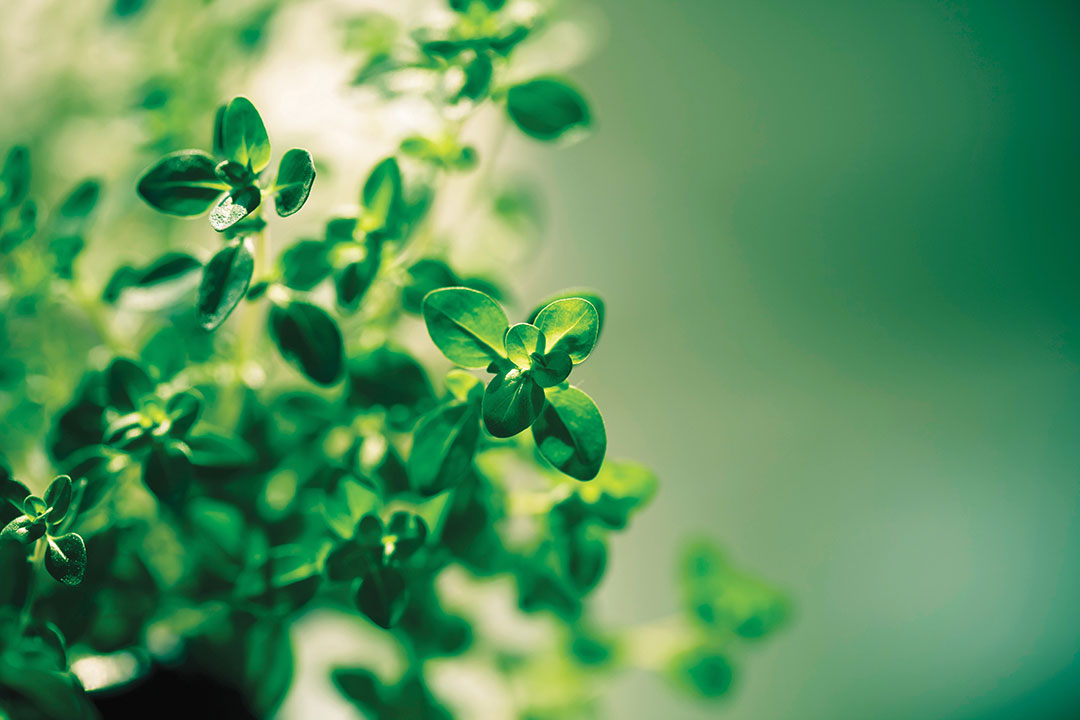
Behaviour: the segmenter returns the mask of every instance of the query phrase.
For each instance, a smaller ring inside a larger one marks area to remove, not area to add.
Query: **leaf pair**
[[[445,288],[428,293],[421,308],[431,339],[448,359],[465,368],[486,367],[496,374],[483,393],[482,416],[486,430],[496,437],[511,437],[531,426],[540,452],[560,470],[578,479],[589,480],[598,472],[606,447],[606,436],[601,415],[589,396],[577,389],[559,387],[567,378],[573,366],[587,359],[597,341],[600,317],[591,302],[582,298],[563,298],[546,305],[535,317],[535,324],[522,323],[510,327],[503,309],[485,293],[465,288]]]
[[[261,204],[264,193],[272,195],[277,214],[283,217],[296,213],[306,202],[315,178],[314,161],[307,150],[294,148],[284,154],[279,163],[276,179],[270,184],[261,184],[259,176],[270,162],[271,148],[266,128],[256,108],[246,98],[238,97],[219,110],[215,121],[214,150],[220,160],[201,150],[181,150],[165,156],[143,174],[138,183],[137,192],[151,206],[164,213],[185,217],[198,216],[210,211],[210,225],[219,232],[228,230],[256,210]]]
[[[10,521],[0,532],[0,542],[12,541],[25,545],[31,545],[44,537],[46,541],[45,565],[48,572],[59,582],[72,586],[80,584],[84,576],[86,564],[86,548],[82,537],[76,533],[61,534],[62,528],[74,521],[75,509],[72,504],[72,485],[70,477],[62,475],[55,478],[48,488],[43,498],[28,494],[21,503],[23,514]],[[5,495],[9,503],[11,486],[8,485]]]

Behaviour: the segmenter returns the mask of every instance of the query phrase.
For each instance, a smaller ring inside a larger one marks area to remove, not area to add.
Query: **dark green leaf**
[[[561,351],[567,353],[574,364],[582,363],[591,352],[596,342],[599,325],[598,314],[591,303],[581,298],[568,298],[554,301],[543,309],[537,316],[535,324],[547,339],[547,352]]]
[[[423,300],[426,295],[434,290],[447,287],[461,286],[462,283],[455,273],[442,261],[432,258],[423,258],[409,267],[407,271],[409,279],[402,291],[402,303],[407,312],[420,313]]]
[[[209,433],[188,436],[185,442],[189,450],[189,455],[192,465],[204,468],[226,469],[231,470],[253,463],[256,458],[255,451],[247,442],[237,437],[230,437]]]
[[[74,532],[54,538],[49,536],[45,559],[45,567],[53,578],[62,583],[71,586],[79,585],[82,581],[86,567],[86,547],[82,537]]]
[[[65,227],[57,232],[61,234],[67,234],[81,229],[81,224],[92,212],[96,206],[100,194],[101,184],[95,180],[85,180],[78,185],[62,202],[58,212],[60,222],[66,224],[71,222],[71,227]]]
[[[0,465],[0,505],[6,503],[21,510],[21,505],[24,499],[32,493],[26,485],[12,477],[6,467]]]
[[[388,629],[396,625],[408,606],[409,594],[404,578],[400,572],[392,568],[382,567],[371,573],[361,583],[357,595],[357,606],[373,622],[384,629]]]
[[[147,488],[164,503],[172,505],[178,503],[186,494],[190,486],[192,478],[191,461],[186,453],[177,446],[168,445],[154,447],[143,462],[143,481]]]
[[[155,386],[148,374],[141,366],[126,358],[115,358],[106,371],[106,388],[109,405],[121,411],[132,412],[140,406],[142,399],[154,392]]]
[[[138,193],[147,203],[159,211],[178,216],[188,217],[200,215],[208,211],[229,187],[215,175],[215,161],[207,154],[198,150],[184,150],[168,154],[142,175],[137,187]]]
[[[471,470],[477,442],[480,437],[480,413],[474,403],[455,403],[432,410],[417,423],[413,441],[413,451],[409,452],[408,469],[409,481],[417,492],[427,497],[458,486]]]
[[[546,388],[560,385],[569,375],[573,366],[570,356],[562,350],[557,350],[543,355],[533,354],[531,367],[532,376],[539,386]]]
[[[335,277],[335,286],[338,303],[341,307],[347,310],[355,310],[373,281],[378,268],[377,263],[364,261],[350,263],[342,268]]]
[[[277,178],[274,185],[276,210],[279,216],[286,217],[300,210],[308,198],[316,173],[312,156],[307,150],[295,148],[285,153],[279,164]]]
[[[148,287],[173,280],[201,266],[197,259],[187,253],[171,252],[163,255],[144,268],[130,284],[140,287]]]
[[[221,199],[211,212],[209,217],[211,226],[219,232],[226,230],[242,220],[259,207],[261,200],[261,192],[256,186],[245,186],[233,190],[227,195]]]
[[[233,187],[238,187],[252,184],[255,180],[255,176],[247,166],[232,160],[224,160],[215,167],[215,172],[219,179]]]
[[[492,362],[504,359],[503,340],[509,324],[504,311],[493,299],[483,293],[466,288],[445,288],[433,291],[425,297],[422,307],[422,312],[428,332],[436,346],[451,361],[465,368],[482,368]]]
[[[8,523],[0,533],[0,542],[7,540],[13,540],[26,545],[35,541],[44,535],[46,528],[46,518],[32,518],[26,515],[21,515]]]
[[[523,132],[537,139],[549,141],[558,139],[570,130],[587,128],[591,123],[589,110],[584,100],[576,90],[561,80],[546,78],[541,78],[511,87],[507,95],[507,107],[510,117]]]
[[[341,377],[344,360],[343,340],[337,324],[325,311],[318,307],[304,302],[293,301],[285,306],[275,306],[270,310],[269,321],[270,335],[284,358],[304,373],[308,378],[321,385],[332,385]]]
[[[0,172],[0,208],[17,206],[25,199],[29,189],[30,173],[29,152],[25,146],[18,145],[11,148],[6,158],[3,168]]]
[[[375,166],[363,186],[361,200],[365,211],[361,220],[365,230],[371,231],[385,228],[394,233],[400,219],[402,211],[403,197],[402,180],[399,166],[395,158],[391,157],[385,159]]]
[[[488,384],[483,397],[483,416],[485,428],[494,436],[503,438],[511,437],[527,428],[538,418],[544,407],[545,400],[544,390],[533,380],[529,372],[516,367],[506,372],[497,374]]]
[[[376,711],[382,707],[381,691],[384,686],[383,682],[372,672],[361,668],[355,669],[335,669],[331,674],[333,682],[343,694],[362,709]],[[382,717],[382,714],[376,712],[375,717]]]
[[[430,403],[434,400],[434,392],[424,369],[408,354],[383,346],[367,354],[350,361],[348,367],[348,389],[346,400],[350,406],[364,408],[378,406],[389,408],[399,405],[412,409]]]
[[[733,667],[723,654],[705,649],[697,649],[677,655],[668,668],[668,672],[677,684],[706,698],[716,698],[725,694],[730,688],[733,678]]]
[[[311,290],[330,274],[332,268],[328,256],[329,247],[325,242],[314,240],[302,240],[288,248],[281,256],[282,283],[287,287],[304,291]]]
[[[44,496],[45,503],[51,510],[47,520],[51,528],[59,525],[64,519],[69,509],[72,497],[72,485],[70,477],[66,475],[59,475],[48,487]]]
[[[588,395],[577,388],[550,388],[546,391],[547,403],[542,413],[532,426],[534,439],[540,452],[551,464],[564,473],[579,480],[590,480],[599,472],[606,450],[606,433],[602,417],[596,405]]]
[[[193,391],[175,393],[167,402],[165,410],[171,421],[171,426],[169,430],[170,435],[181,438],[187,435],[201,414],[203,407],[202,397]]]
[[[211,331],[221,325],[243,298],[249,286],[254,270],[253,246],[250,238],[245,238],[240,241],[219,251],[210,261],[205,268],[198,292],[197,311],[198,321],[204,330]]]
[[[258,112],[251,102],[243,97],[236,97],[228,105],[224,114],[222,136],[222,145],[225,156],[243,165],[249,166],[256,173],[260,173],[270,162],[271,148],[266,129]]]
[[[506,353],[509,360],[522,369],[529,368],[533,363],[532,357],[533,353],[543,354],[545,350],[546,338],[536,326],[526,323],[519,323],[512,326],[507,330],[504,342]]]
[[[474,59],[465,67],[465,81],[459,93],[459,98],[467,98],[475,100],[482,98],[487,92],[491,82],[493,71],[492,59],[486,54],[478,53]]]

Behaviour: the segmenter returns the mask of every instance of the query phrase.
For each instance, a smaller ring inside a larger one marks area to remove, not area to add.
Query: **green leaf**
[[[556,140],[571,130],[587,128],[591,122],[589,110],[584,100],[576,90],[561,80],[549,78],[541,78],[510,87],[507,96],[507,110],[514,123],[524,132],[532,137],[547,141]]]
[[[581,481],[589,480],[596,476],[602,464],[606,450],[606,433],[602,417],[596,405],[588,395],[577,388],[549,388],[546,392],[547,404],[540,416],[532,426],[533,435],[538,449],[545,459],[562,472]]]
[[[665,670],[677,685],[700,696],[711,699],[722,696],[730,689],[733,679],[733,669],[730,663],[722,653],[704,648],[700,649],[696,648],[676,655]]]
[[[529,368],[533,362],[531,356],[535,353],[543,354],[545,350],[546,338],[536,326],[526,323],[520,323],[512,326],[507,330],[504,342],[507,358],[521,369]]]
[[[284,306],[275,306],[270,310],[269,321],[270,335],[284,358],[316,383],[327,386],[332,385],[341,378],[344,362],[344,353],[342,336],[336,322],[321,308],[304,302],[294,301]]]
[[[598,326],[597,330],[598,340],[603,328],[605,316],[605,303],[598,293],[587,288],[572,288],[559,292],[548,298],[534,308],[527,318],[527,322],[535,324],[537,317],[542,310],[555,301],[563,299],[580,298],[588,301],[593,305],[598,317]]]
[[[280,161],[274,188],[275,207],[279,216],[286,217],[300,210],[309,196],[316,174],[315,166],[310,152],[304,149],[295,148],[287,151]]]
[[[224,160],[215,167],[215,174],[224,182],[233,187],[238,187],[252,184],[255,179],[254,175],[249,168],[245,165],[232,160]]]
[[[335,287],[338,304],[343,308],[351,311],[356,309],[374,279],[378,269],[379,261],[377,256],[361,261],[350,263],[341,269],[335,277]]]
[[[219,251],[206,266],[199,288],[196,310],[198,322],[205,331],[212,331],[221,325],[243,298],[249,286],[254,270],[253,244],[249,237],[244,239]]]
[[[175,505],[185,496],[191,484],[192,478],[191,460],[186,452],[174,445],[167,444],[153,448],[146,458],[143,465],[143,482],[158,499],[169,505]]]
[[[239,437],[218,435],[211,433],[201,433],[196,435],[191,435],[184,441],[188,448],[191,464],[198,467],[228,470],[233,470],[253,463],[256,459],[255,451],[249,444]]]
[[[143,174],[137,185],[138,194],[151,206],[164,213],[185,217],[197,216],[207,212],[230,187],[218,178],[215,172],[216,163],[207,153],[197,150],[182,150],[165,156]]]
[[[242,220],[255,210],[261,204],[261,192],[256,186],[245,186],[233,190],[219,201],[210,214],[210,223],[213,228],[220,232],[224,231]]]
[[[493,299],[481,292],[465,288],[445,288],[433,291],[426,296],[422,305],[422,313],[430,336],[437,347],[452,362],[467,368],[482,368],[492,362],[504,359],[503,340],[509,324],[504,311]]]
[[[409,595],[403,574],[392,568],[382,567],[373,572],[362,581],[357,594],[357,606],[373,623],[387,630],[397,624],[408,606]]]
[[[392,232],[396,231],[402,212],[403,198],[402,179],[397,160],[393,157],[389,157],[377,164],[370,174],[363,186],[361,199],[365,212],[361,220],[364,229],[370,231],[385,228]]]
[[[224,114],[222,130],[222,148],[226,157],[251,168],[252,172],[259,173],[270,163],[271,148],[266,129],[258,112],[252,103],[244,97],[236,97],[228,105]]]
[[[222,105],[217,108],[215,115],[212,136],[212,151],[214,156],[219,157],[224,157],[226,153],[224,141],[224,123],[227,105]]]
[[[174,280],[201,266],[200,262],[188,253],[170,252],[163,255],[148,265],[131,279],[130,286],[144,287],[150,287]]]
[[[408,474],[412,488],[421,495],[429,497],[449,488],[456,487],[470,472],[480,433],[479,412],[475,403],[453,403],[435,409],[420,419],[414,432],[413,444],[408,463]]]
[[[143,398],[153,393],[155,386],[150,377],[141,366],[126,358],[115,358],[106,370],[106,389],[109,406],[125,412],[132,412],[140,406]]]
[[[76,586],[81,583],[85,573],[86,565],[86,548],[82,537],[74,532],[53,538],[49,536],[45,559],[45,566],[50,575],[59,582],[71,586]]]
[[[5,608],[21,608],[25,601],[25,596],[32,567],[28,561],[26,547],[20,542],[14,539],[10,539],[0,531],[0,578],[4,578],[0,585],[0,612]]]
[[[568,354],[560,349],[544,355],[534,353],[531,358],[532,362],[531,367],[532,375],[537,384],[544,388],[552,387],[561,384],[570,374],[573,364]]]
[[[410,355],[382,345],[370,353],[350,360],[348,368],[348,391],[346,395],[346,403],[352,407],[367,408],[378,406],[389,408],[403,406],[411,409],[431,404],[434,400],[434,392],[424,369]]]
[[[24,499],[32,493],[26,485],[10,476],[9,471],[0,463],[0,505],[4,504],[4,500],[10,505],[21,510],[21,506]]]
[[[654,473],[640,464],[626,461],[607,460],[602,466],[594,480],[587,484],[576,486],[576,493],[565,501],[567,505],[576,504],[582,509],[577,512],[582,512],[606,527],[617,530],[625,528],[631,515],[647,504],[657,492],[658,480]]]
[[[490,86],[493,72],[493,66],[490,56],[484,53],[478,53],[472,61],[465,66],[465,81],[458,95],[459,98],[467,98],[475,100],[482,98],[487,92]]]
[[[485,427],[493,436],[502,438],[511,437],[526,429],[538,418],[544,407],[545,401],[545,392],[532,378],[529,372],[514,368],[506,372],[497,374],[488,384],[483,397],[483,416]]]
[[[8,523],[0,533],[0,542],[7,540],[13,540],[25,545],[32,543],[44,535],[46,528],[46,522],[45,518],[30,517],[26,515],[21,515]]]
[[[171,425],[169,431],[170,435],[181,438],[187,435],[201,414],[203,407],[203,401],[200,395],[193,391],[178,392],[169,398],[165,410],[170,419]]]
[[[580,298],[570,298],[555,301],[544,308],[537,316],[535,324],[547,339],[548,352],[562,351],[567,353],[574,364],[582,363],[591,352],[596,342],[599,325],[598,315],[593,305],[587,300]]]
[[[49,526],[54,527],[60,524],[64,519],[70,506],[72,497],[72,485],[70,477],[66,475],[61,475],[56,477],[47,489],[44,498],[45,504],[52,510],[47,519]]]
[[[289,247],[282,255],[280,260],[282,277],[282,282],[286,287],[303,291],[311,290],[329,275],[333,269],[328,257],[329,246],[324,242],[316,240],[302,240]]]
[[[82,223],[92,212],[96,206],[100,195],[101,185],[97,180],[89,179],[83,181],[72,190],[61,204],[58,213],[58,222],[65,226],[57,230],[58,234],[66,234],[80,232],[82,228]]]
[[[10,149],[0,175],[0,209],[6,207],[14,207],[22,203],[28,193],[30,178],[29,152],[25,146],[17,145]]]
[[[431,291],[442,288],[459,286],[463,284],[454,272],[442,261],[432,258],[422,258],[408,268],[407,272],[409,279],[402,291],[402,304],[407,311],[419,314],[425,297]]]

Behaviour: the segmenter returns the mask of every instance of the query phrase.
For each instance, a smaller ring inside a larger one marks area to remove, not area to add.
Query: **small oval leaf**
[[[50,575],[59,582],[71,586],[76,586],[81,583],[85,573],[86,563],[86,549],[85,544],[81,536],[75,533],[71,533],[53,538],[48,538],[48,545],[45,558],[45,566]]]
[[[220,200],[210,213],[210,224],[216,230],[221,232],[241,221],[257,208],[261,202],[261,191],[255,186],[246,186],[235,189]]]
[[[304,302],[294,301],[285,306],[273,306],[269,316],[270,334],[283,357],[313,381],[322,385],[331,385],[338,381],[342,374],[344,353],[342,336],[336,322],[321,308]]]
[[[596,476],[602,464],[606,450],[606,432],[601,414],[593,401],[587,394],[576,388],[549,388],[546,392],[547,404],[540,416],[532,425],[533,437],[540,452],[551,464],[564,473],[582,481],[589,480]]]
[[[520,323],[514,325],[507,330],[504,343],[508,359],[522,369],[532,366],[532,357],[533,353],[543,354],[545,350],[546,338],[536,326],[526,323]]]
[[[591,121],[589,109],[579,93],[563,81],[549,78],[541,78],[510,87],[507,96],[507,110],[514,123],[524,132],[532,137],[547,141],[556,140],[572,129],[589,127]]]
[[[222,130],[222,143],[224,154],[230,159],[247,166],[255,173],[259,173],[269,164],[271,148],[266,128],[258,112],[252,103],[246,98],[238,96],[229,103],[224,114]]]
[[[537,316],[535,324],[547,339],[548,352],[562,351],[567,353],[574,364],[579,364],[588,357],[596,343],[599,325],[598,313],[590,302],[581,298],[568,298],[554,301],[543,309]]]
[[[482,368],[495,361],[504,359],[503,340],[509,324],[504,311],[492,298],[476,290],[460,287],[434,290],[425,297],[422,306],[422,312],[428,332],[438,349],[451,361],[465,368]]]
[[[483,416],[485,427],[493,436],[502,438],[511,437],[526,429],[537,419],[544,407],[545,401],[544,390],[533,380],[529,371],[513,368],[507,372],[496,375],[487,386],[483,398]]]
[[[278,215],[284,217],[293,214],[302,208],[310,193],[316,174],[312,155],[305,149],[293,148],[286,152],[280,162],[274,188],[275,207]]]
[[[191,217],[206,213],[229,187],[218,178],[215,172],[216,163],[207,153],[197,150],[182,150],[167,155],[143,174],[137,185],[137,192],[149,205],[162,212],[176,216]]]
[[[212,331],[222,324],[245,295],[254,272],[254,256],[251,238],[245,238],[240,241],[219,251],[206,266],[198,292],[197,311],[198,321],[204,330]]]

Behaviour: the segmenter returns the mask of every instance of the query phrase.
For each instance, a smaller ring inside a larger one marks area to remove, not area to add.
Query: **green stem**
[[[36,598],[37,586],[37,577],[40,573],[40,569],[43,563],[47,539],[43,537],[35,541],[35,548],[31,560],[31,566],[26,595],[22,610],[20,614],[19,627],[20,636],[24,632],[31,622],[33,605]]]

